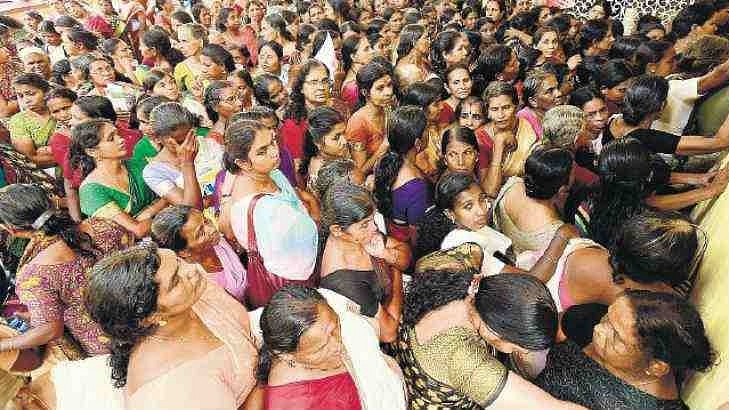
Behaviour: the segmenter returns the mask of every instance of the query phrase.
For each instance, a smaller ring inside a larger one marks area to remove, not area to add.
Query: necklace
[[[184,344],[199,342],[217,342],[219,339],[214,336],[209,336],[205,335],[197,337],[181,336],[165,336],[149,335],[144,339],[144,343],[151,341],[162,342],[166,343],[169,342]]]

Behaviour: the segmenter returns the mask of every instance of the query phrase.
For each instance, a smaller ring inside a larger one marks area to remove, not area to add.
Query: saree
[[[81,210],[84,215],[108,219],[112,219],[122,212],[134,216],[138,214],[156,199],[154,194],[144,181],[142,173],[144,164],[139,161],[125,161],[124,164],[127,168],[129,180],[129,192],[123,192],[96,182],[83,183],[79,189],[79,197]]]
[[[527,158],[531,152],[534,145],[537,141],[537,135],[530,123],[523,119],[518,119],[518,126],[515,138],[517,142],[516,149],[508,153],[504,152],[504,158],[502,164],[502,172],[505,177],[517,175],[523,175],[525,163]],[[492,159],[494,142],[484,126],[478,129],[475,133],[479,147],[479,164],[490,164]]]
[[[11,140],[22,139],[31,139],[36,148],[46,146],[52,134],[56,127],[56,121],[51,117],[44,123],[39,122],[36,114],[25,111],[21,111],[11,117],[8,123],[8,128],[10,132]]]

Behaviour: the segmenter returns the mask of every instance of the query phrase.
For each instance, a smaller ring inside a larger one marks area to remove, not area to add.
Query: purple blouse
[[[398,224],[402,224],[415,225],[419,222],[426,212],[433,204],[431,189],[430,184],[425,180],[419,178],[415,178],[407,182],[398,188],[392,191],[393,205],[392,219]]]

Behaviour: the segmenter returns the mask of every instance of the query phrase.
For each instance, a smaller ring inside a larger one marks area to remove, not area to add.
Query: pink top
[[[221,241],[213,247],[223,267],[223,270],[212,274],[214,281],[224,289],[239,302],[244,303],[244,299],[247,282],[247,278],[246,271],[239,258],[226,239],[221,238]]]
[[[524,108],[517,112],[516,116],[525,120],[531,125],[537,137],[537,141],[541,140],[543,133],[542,123],[532,109],[528,107],[524,107]]]
[[[350,81],[343,84],[341,92],[341,97],[347,105],[350,111],[354,111],[356,107],[359,97],[359,89],[356,81]]]

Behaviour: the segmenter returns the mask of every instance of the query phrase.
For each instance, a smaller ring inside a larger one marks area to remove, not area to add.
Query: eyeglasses
[[[462,112],[460,114],[460,118],[465,120],[466,119],[478,120],[482,120],[484,116],[480,113],[476,113]]]
[[[331,86],[331,80],[328,78],[322,78],[324,79],[316,80],[308,80],[304,81],[304,83],[312,85],[315,87],[319,86],[317,87],[327,88]]]

